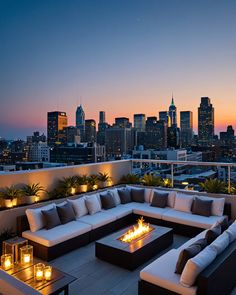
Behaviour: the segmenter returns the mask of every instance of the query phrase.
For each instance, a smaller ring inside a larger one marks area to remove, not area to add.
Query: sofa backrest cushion
[[[191,195],[180,193],[179,192],[176,196],[174,205],[174,209],[179,211],[188,212],[186,213],[191,213],[191,209],[194,197]]]
[[[154,190],[152,200],[150,205],[153,207],[165,208],[167,205],[168,199],[168,195],[170,194],[166,193],[161,193],[158,191]]]
[[[132,201],[131,196],[131,191],[127,188],[123,188],[116,190],[118,191],[121,202],[121,204],[131,203],[130,202]]]
[[[61,221],[59,217],[58,212],[56,207],[54,207],[48,210],[42,210],[42,214],[45,220],[45,226],[47,230],[51,229],[61,224]]]
[[[229,244],[229,235],[225,232],[219,236],[211,243],[211,247],[214,247],[217,253],[217,255],[218,255],[224,251]]]
[[[100,193],[100,198],[102,206],[102,208],[106,210],[109,209],[116,207],[116,204],[114,196],[111,191],[105,191],[107,192]]]
[[[226,198],[214,198],[206,196],[199,196],[197,197],[203,200],[211,200],[213,201],[211,211],[211,215],[218,216],[223,216],[224,211],[225,199]]]
[[[235,221],[227,228],[225,232],[228,234],[229,238],[229,243],[233,242],[236,238],[236,221]]]
[[[26,212],[26,216],[27,216],[31,232],[35,232],[45,227],[46,224],[42,214],[42,210],[48,210],[53,208],[54,206],[55,208],[55,203],[53,203],[48,205],[34,209],[27,209]]]
[[[180,282],[183,286],[188,287],[190,287],[194,285],[198,275],[216,258],[217,254],[217,252],[215,248],[210,246],[208,246],[204,249],[198,254],[194,257],[190,259],[189,259],[184,268],[180,278]]]
[[[221,232],[222,232],[220,224],[219,224],[212,226],[206,233],[205,237],[207,241],[207,244],[210,245],[219,235],[220,237]]]
[[[144,192],[144,200],[146,203],[150,203],[151,202],[150,200],[152,193],[153,189],[151,188],[144,187],[146,188],[144,188],[135,186],[127,185],[126,184],[126,188],[127,188],[131,191],[132,189],[139,190],[144,190],[142,189],[146,190]],[[131,195],[132,197],[132,192]]]
[[[212,206],[213,200],[204,200],[197,197],[195,197],[193,201],[192,208],[192,213],[195,214],[208,217],[211,216],[212,208]]]
[[[68,202],[72,204],[76,217],[77,218],[79,218],[88,214],[88,208],[86,206],[85,201],[85,197],[79,197],[81,198],[73,199],[68,199]]]
[[[93,195],[87,196],[85,199],[85,203],[87,208],[90,215],[92,215],[96,213],[101,211],[102,207],[101,209],[101,204],[98,198],[101,198],[95,194]]]
[[[63,205],[57,205],[57,210],[60,220],[62,224],[65,224],[72,221],[76,220],[76,218],[74,210],[72,204],[69,202],[67,202]]]

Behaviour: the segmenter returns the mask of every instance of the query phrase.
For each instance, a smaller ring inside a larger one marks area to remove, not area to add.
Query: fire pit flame
[[[118,239],[123,242],[129,243],[143,236],[153,230],[153,229],[149,224],[144,222],[144,218],[142,217],[137,221],[137,225],[135,225],[123,235]]]

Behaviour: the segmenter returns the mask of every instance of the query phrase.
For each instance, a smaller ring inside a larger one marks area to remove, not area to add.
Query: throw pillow
[[[233,242],[236,238],[236,221],[234,221],[225,232],[229,235],[229,243]]]
[[[168,196],[168,200],[167,205],[169,207],[174,208],[175,201],[177,193],[174,191],[170,191]]]
[[[48,210],[54,207],[55,207],[55,203],[53,203],[39,208],[33,209],[27,209],[26,212],[27,218],[29,223],[30,229],[33,232],[35,232],[45,227],[45,219],[44,219],[42,214],[42,210]]]
[[[213,201],[211,200],[204,200],[197,197],[196,197],[193,202],[192,211],[193,214],[195,214],[208,217],[211,216],[212,205]]]
[[[47,210],[42,210],[42,214],[45,220],[46,225],[46,229],[48,230],[53,228],[61,224],[61,223],[57,210],[56,206],[51,209]]]
[[[165,208],[167,205],[168,199],[168,195],[170,194],[166,193],[159,193],[158,191],[154,191],[152,201],[150,205],[153,207]]]
[[[101,205],[96,194],[92,195],[89,195],[91,196],[85,198],[85,203],[87,208],[90,215],[92,215],[96,213],[101,211]]]
[[[79,218],[88,214],[88,210],[85,203],[85,197],[79,197],[81,198],[73,199],[68,199],[68,202],[72,204],[76,217],[77,218]]]
[[[109,190],[112,194],[113,194],[116,205],[116,206],[120,204],[121,204],[121,202],[119,194],[116,188],[115,189]]]
[[[210,245],[221,233],[221,227],[219,224],[209,229],[206,233],[205,237],[207,241],[207,244]]]
[[[180,274],[181,274],[186,264],[189,259],[195,256],[206,247],[207,244],[206,239],[199,239],[189,246],[181,251],[179,255],[178,261],[177,261],[175,273]]]
[[[103,208],[106,210],[109,209],[116,207],[116,204],[115,199],[113,195],[110,191],[106,191],[108,192],[102,193],[101,192],[100,196],[102,207]]]
[[[145,189],[144,196],[144,200],[146,203],[150,203],[151,201],[151,200],[153,189],[149,188],[145,188],[144,191]],[[142,190],[144,189],[139,187],[129,185],[125,185],[127,186],[125,187],[131,191],[131,189]]]
[[[129,189],[125,188],[121,189],[116,190],[118,191],[121,202],[121,204],[131,203],[130,202],[132,201],[131,197],[131,193]]]
[[[189,259],[184,268],[180,278],[180,283],[185,287],[190,287],[194,285],[198,275],[216,258],[217,254],[216,250],[210,246],[207,246],[207,247],[194,257],[190,259]]]
[[[193,196],[191,195],[184,194],[180,193],[179,192],[176,196],[175,200],[174,209],[179,211],[188,212],[186,213],[191,213],[191,209],[193,200]]]
[[[138,189],[132,188],[131,191],[131,195],[132,201],[142,203],[146,202],[145,201],[145,189]]]
[[[228,229],[228,228],[230,225],[228,221],[228,218],[227,217],[225,218],[221,221],[219,223],[221,226],[222,233],[223,232],[227,229]]]
[[[76,220],[75,212],[74,212],[72,204],[68,202],[67,201],[64,205],[58,206],[57,205],[57,210],[60,220],[62,224],[65,224],[72,221]]]

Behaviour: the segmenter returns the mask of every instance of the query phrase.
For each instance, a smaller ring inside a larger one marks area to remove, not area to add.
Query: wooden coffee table
[[[95,246],[96,257],[97,257],[110,263],[115,264],[122,267],[127,269],[132,270],[136,268],[141,265],[160,252],[170,246],[173,242],[173,229],[156,225],[150,224],[153,229],[152,231],[140,238],[130,243],[125,243],[120,241],[119,238],[133,226],[130,226],[96,241]]]
[[[55,295],[60,293],[64,291],[64,294],[67,295],[69,294],[69,284],[76,280],[76,278],[53,267],[52,272],[52,279],[49,281],[38,281],[34,280],[34,265],[35,264],[42,261],[37,261],[37,259],[34,259],[34,262],[35,263],[27,267],[23,267],[23,268],[17,266],[6,272],[10,274],[20,280],[26,284],[27,284],[41,293],[47,295]]]

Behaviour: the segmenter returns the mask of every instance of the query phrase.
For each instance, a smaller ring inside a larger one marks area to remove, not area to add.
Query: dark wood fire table
[[[133,226],[130,226],[96,241],[95,246],[96,257],[129,270],[133,270],[144,263],[157,254],[168,247],[173,243],[173,229],[156,225],[150,224],[153,229],[149,232],[131,242],[124,242],[119,239]]]

